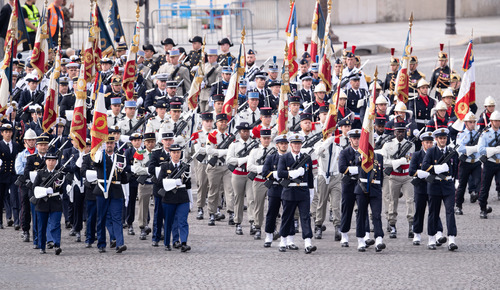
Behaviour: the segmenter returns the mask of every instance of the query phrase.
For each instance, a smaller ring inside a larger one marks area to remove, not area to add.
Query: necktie
[[[173,128],[174,136],[177,132],[177,123],[174,123],[174,130]]]
[[[117,123],[117,116],[115,116],[114,119],[114,125],[118,124]]]
[[[356,91],[357,98],[359,99],[360,98],[360,94],[359,91]]]
[[[267,152],[267,148],[268,147],[264,148],[263,156],[265,156]]]
[[[296,155],[296,162],[298,163],[300,159],[300,153]]]
[[[129,123],[129,129],[130,131],[133,127],[132,121],[130,118]]]
[[[471,142],[473,138],[473,133],[474,132],[470,131],[470,138]]]
[[[295,127],[296,123],[295,115],[292,119],[292,127]]]
[[[256,122],[256,119],[255,112],[252,112],[252,124]]]
[[[441,149],[442,154],[445,155],[445,149]]]
[[[34,100],[35,96],[35,92],[32,92],[32,100]]]

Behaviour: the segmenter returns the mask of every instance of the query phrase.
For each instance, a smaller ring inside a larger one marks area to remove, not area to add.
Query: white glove
[[[478,152],[478,145],[474,145],[476,146],[465,146],[466,151],[466,155],[468,156],[473,154],[477,152]]]
[[[175,179],[175,182],[176,186],[181,186],[182,184],[182,180],[180,179]]]
[[[200,147],[198,151],[198,154],[206,154],[207,150],[206,151],[206,147]]]
[[[302,167],[299,168],[294,170],[289,171],[289,176],[293,179],[295,179],[299,177],[300,176],[304,175],[304,168]]]
[[[238,166],[240,166],[246,163],[247,163],[248,155],[247,157],[237,158]]]
[[[419,169],[418,171],[417,169],[417,177],[421,179],[423,179],[427,178],[430,174],[430,173]]]
[[[139,97],[137,100],[137,106],[141,106],[142,105],[144,101],[142,97]]]
[[[3,162],[0,158],[0,167],[3,163]]]
[[[363,99],[359,99],[361,100],[358,100],[357,104],[357,108],[362,108],[364,105],[365,100]]]
[[[80,155],[76,161],[76,163],[75,163],[77,167],[81,168],[83,163],[83,157],[80,153]]]
[[[95,154],[94,156],[94,160],[97,164],[98,163],[102,161],[103,154],[102,150],[98,150]]]
[[[314,196],[314,189],[309,189],[310,197],[310,203],[312,203]]]
[[[413,132],[413,134],[415,137],[419,137],[420,133],[421,132],[417,129],[414,129]]]
[[[37,186],[34,189],[34,194],[35,198],[39,199],[47,196],[47,189],[43,187]]]
[[[189,206],[191,210],[193,203],[193,201],[192,190],[190,189],[187,190],[189,201]]]
[[[359,172],[359,170],[357,166],[350,166],[349,165],[348,170],[351,175],[357,175]]]
[[[486,150],[486,154],[488,158],[489,158],[496,154],[500,154],[500,147],[498,146],[496,147],[487,147]]]
[[[257,168],[257,173],[260,173],[258,174],[262,173],[263,167],[263,165],[259,165],[261,166],[256,166]]]
[[[52,187],[48,187],[47,189],[46,187],[46,191],[47,195],[52,194],[53,194],[53,188]]]
[[[6,116],[10,115],[13,111],[13,107],[11,106],[9,106],[5,113],[5,117]]]
[[[85,178],[86,176],[87,181],[91,183],[97,180],[97,171],[95,170],[88,170],[85,172],[86,174]]]
[[[396,169],[402,165],[402,164],[406,163],[406,158],[402,157],[402,158],[395,160],[392,161],[393,168]]]
[[[438,165],[434,165],[434,170],[436,174],[441,174],[441,173],[449,171],[449,167],[447,163],[443,163],[445,164]]]
[[[201,83],[201,89],[204,89],[206,85],[205,81],[203,80]]]
[[[121,134],[120,139],[122,142],[126,143],[130,142],[130,136],[126,135],[122,135]],[[130,127],[129,129],[131,129]]]
[[[218,157],[221,157],[226,156],[227,152],[228,149],[217,149]]]
[[[277,171],[273,171],[272,174],[272,175],[277,181],[279,179]]]

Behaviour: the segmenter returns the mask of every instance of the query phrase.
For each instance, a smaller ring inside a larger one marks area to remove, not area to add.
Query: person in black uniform
[[[83,227],[83,218],[85,193],[81,190],[82,182],[82,178],[80,172],[81,164],[79,167],[77,161],[80,155],[77,145],[78,144],[76,140],[72,140],[73,144],[73,147],[64,150],[61,158],[61,162],[64,163],[72,157],[71,161],[65,169],[65,172],[68,173],[66,183],[70,185],[73,183],[72,190],[73,194],[72,203],[72,217],[71,221],[72,227],[70,234],[71,236],[75,235],[75,242],[81,242],[81,231]],[[67,194],[71,194],[68,191]]]
[[[178,45],[170,38],[166,38],[166,39],[161,41],[161,43],[164,47],[165,54],[161,55],[156,59],[155,64],[151,69],[151,75],[154,75],[160,67],[164,64],[168,62],[168,52],[174,47]]]
[[[287,139],[291,144],[291,151],[283,155],[278,164],[277,172],[278,178],[288,179],[292,182],[286,187],[282,191],[283,209],[282,222],[280,231],[281,239],[279,250],[283,253],[286,249],[295,250],[299,250],[293,241],[294,234],[289,230],[293,227],[294,219],[294,211],[298,208],[300,216],[300,222],[302,229],[302,235],[305,245],[305,253],[310,254],[318,249],[311,244],[312,233],[310,215],[310,204],[314,195],[314,188],[312,166],[312,161],[309,155],[305,155],[300,152],[304,138],[301,134],[293,134]],[[293,165],[298,163],[303,158],[307,158],[306,164],[293,170]]]
[[[85,198],[86,222],[85,237],[85,248],[91,248],[93,243],[96,241],[97,208],[96,196],[93,193],[94,189],[96,185],[97,173],[93,164],[90,154],[91,142],[90,138],[87,138],[84,153],[79,156],[76,162],[78,167],[80,167],[80,175],[82,178],[83,187],[83,191]],[[78,160],[81,158],[81,161]]]
[[[439,101],[441,102],[438,102],[435,108],[435,112],[433,116],[431,118],[426,125],[426,132],[432,132],[438,129],[444,128],[448,128],[449,119],[447,113],[447,106],[443,101]]]
[[[353,123],[352,128],[359,129],[361,128],[361,122],[360,115],[362,106],[358,106],[359,102],[366,98],[370,94],[366,90],[360,87],[360,82],[361,74],[356,74],[352,76],[351,75],[350,80],[351,88],[346,91],[347,99],[347,106],[355,115],[355,119]]]
[[[358,251],[363,252],[365,251],[368,245],[374,242],[370,239],[366,239],[366,233],[370,233],[370,229],[366,227],[368,216],[368,205],[370,205],[374,229],[375,243],[375,249],[378,253],[387,247],[383,242],[384,233],[382,227],[381,217],[382,203],[382,189],[384,172],[383,174],[383,157],[379,154],[375,154],[375,158],[373,162],[373,168],[367,174],[363,169],[359,168],[359,181],[355,188],[356,199],[358,206],[358,211],[356,221],[356,235],[358,239]]]
[[[429,88],[429,84],[426,80],[422,78],[418,83],[417,88],[418,94],[419,95],[409,101],[408,104],[409,111],[413,112],[413,116],[417,124],[417,128],[420,130],[430,121],[431,117],[431,110],[435,107],[436,103],[434,99],[430,98],[428,95]]]
[[[17,155],[20,151],[19,145],[12,140],[13,132],[13,126],[7,122],[0,127],[2,139],[0,143],[0,210],[2,210],[4,206],[4,200],[5,198],[9,199],[9,190],[14,191],[15,184],[14,183],[17,178],[16,172],[14,166],[15,160]],[[3,210],[0,214],[0,229],[3,229]],[[17,211],[17,217],[19,214]]]
[[[449,132],[445,127],[434,131],[433,135],[437,144],[426,152],[422,165],[422,170],[426,171],[433,174],[440,175],[432,183],[428,183],[427,189],[429,194],[428,234],[429,236],[428,247],[431,251],[436,249],[436,236],[438,229],[439,214],[442,201],[445,207],[448,239],[448,250],[453,251],[459,249],[455,242],[455,238],[457,234],[457,230],[454,211],[455,189],[453,181],[457,171],[458,157],[455,151],[454,156],[447,162],[442,164],[438,161],[449,153],[451,149],[446,146]]]
[[[436,99],[441,100],[442,91],[450,86],[450,78],[452,73],[454,73],[447,64],[448,60],[448,54],[443,51],[444,44],[440,44],[440,51],[438,55],[439,66],[433,70],[430,82],[430,86],[431,90],[436,88]]]
[[[265,228],[266,237],[265,238],[264,247],[271,247],[272,242],[275,238],[276,228],[276,222],[282,202],[281,197],[283,187],[279,182],[280,180],[277,174],[277,169],[280,159],[288,151],[288,142],[286,134],[277,136],[274,140],[277,150],[274,154],[268,156],[264,163],[262,171],[262,176],[269,180],[273,180],[272,186],[268,190],[267,194],[268,198],[268,210],[266,215]],[[289,235],[295,233],[293,226],[290,230]]]
[[[418,60],[417,56],[411,56],[410,58],[409,79],[409,96],[410,98],[415,97],[418,95],[417,87],[418,83],[421,79],[425,79],[426,75],[417,70],[418,64]]]
[[[128,204],[126,205],[123,217],[124,225],[126,224],[128,229],[128,235],[135,235],[133,227],[133,223],[135,219],[135,214],[136,202],[138,191],[138,185],[137,178],[132,172],[131,168],[133,164],[134,160],[134,154],[139,151],[143,150],[142,145],[143,136],[139,133],[133,133],[130,137],[130,141],[133,145],[125,151],[125,155],[127,162],[127,166],[125,170],[128,175],[129,196],[128,200]]]
[[[116,143],[114,136],[108,136],[105,145],[105,152],[98,150],[94,157],[94,165],[97,171],[98,184],[93,190],[96,196],[97,208],[97,228],[98,248],[100,253],[106,252],[106,222],[108,215],[111,220],[110,236],[116,237],[116,253],[121,253],[128,249],[124,243],[123,234],[123,230],[121,221],[122,215],[122,209],[124,201],[124,196],[121,184],[128,182],[126,174],[124,170],[126,166],[126,161],[125,156],[118,154],[114,152]]]
[[[34,189],[34,196],[36,199],[36,204],[35,208],[38,222],[38,244],[41,254],[46,253],[45,248],[46,248],[47,234],[49,232],[54,245],[56,255],[59,255],[62,251],[60,247],[61,241],[61,230],[62,202],[61,195],[64,193],[62,188],[65,178],[63,172],[61,172],[54,176],[58,157],[56,154],[50,153],[45,156],[46,169],[39,170],[33,183]]]
[[[195,66],[197,66],[201,58],[206,56],[202,56],[202,50],[203,40],[201,36],[196,36],[188,40],[190,41],[188,42],[192,43],[192,47],[193,49],[188,53],[186,61],[184,63],[191,73],[191,80],[194,76],[195,72],[191,72],[191,69]]]
[[[236,58],[229,51],[229,50],[231,46],[232,48],[233,44],[228,38],[223,38],[222,40],[218,41],[218,45],[220,46],[221,52],[222,53],[217,56],[217,63],[218,63],[222,66],[227,66],[232,64],[228,63],[228,59],[231,58],[232,62],[236,61]]]
[[[396,80],[398,72],[399,66],[399,59],[395,57],[394,56],[394,48],[391,48],[390,69],[391,71],[386,74],[386,77],[383,86],[383,91],[387,93],[388,98],[391,100],[394,98],[394,94],[396,89]]]
[[[192,248],[186,244],[189,232],[189,226],[187,221],[190,208],[193,201],[191,190],[191,180],[189,174],[189,165],[181,161],[182,149],[179,144],[172,144],[169,149],[171,158],[169,162],[162,163],[158,179],[162,181],[162,187],[163,191],[162,204],[165,222],[164,231],[164,243],[166,251],[171,251],[170,239],[175,219],[178,224],[180,234],[181,246],[181,252],[187,252]],[[176,179],[170,178],[170,174],[175,174],[182,167],[187,168],[180,177]],[[174,242],[178,242],[177,241],[174,233]]]

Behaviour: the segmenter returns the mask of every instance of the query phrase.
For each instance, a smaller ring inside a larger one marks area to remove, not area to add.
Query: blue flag
[[[110,3],[109,14],[108,19],[108,23],[113,32],[115,41],[118,42],[120,41],[121,37],[125,37],[124,31],[122,25],[117,2],[116,0],[111,0]]]
[[[114,47],[113,42],[109,33],[107,29],[106,24],[104,21],[100,8],[97,6],[98,25],[100,32],[100,43],[102,54],[106,56],[111,55],[114,51]],[[121,23],[120,21],[120,25],[121,27]]]

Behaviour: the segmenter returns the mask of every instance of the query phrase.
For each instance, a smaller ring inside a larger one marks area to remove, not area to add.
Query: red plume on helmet
[[[348,49],[347,48],[347,41],[344,41],[343,44],[344,50]]]
[[[114,74],[118,75],[119,73],[119,67],[118,66],[114,66]]]
[[[391,49],[391,56],[394,56],[395,48],[391,48],[390,51]]]
[[[308,50],[309,43],[304,43],[304,51],[307,52]]]
[[[443,51],[444,47],[444,43],[440,43],[439,46],[440,44],[440,51]]]
[[[353,45],[352,48],[352,54],[355,54],[356,46]]]

